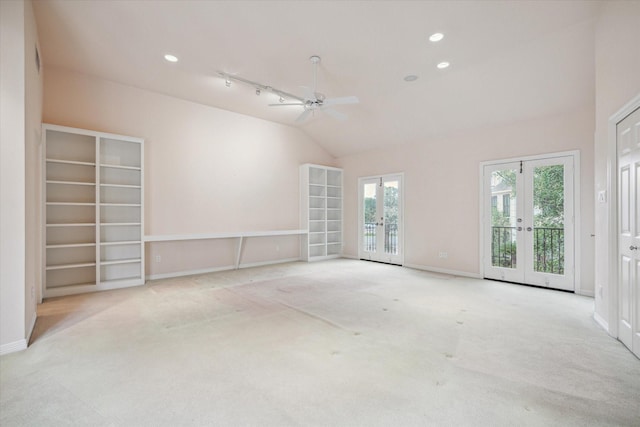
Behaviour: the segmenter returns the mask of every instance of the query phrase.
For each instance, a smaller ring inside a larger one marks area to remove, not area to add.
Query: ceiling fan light
[[[432,42],[437,42],[443,39],[444,37],[445,36],[441,33],[438,32],[433,34],[429,37],[429,40]]]
[[[178,62],[178,58],[174,55],[170,54],[165,54],[164,57],[165,60],[169,62],[175,63]]]
[[[450,65],[450,63],[446,61],[444,61],[437,64],[437,68],[442,69],[448,68]]]

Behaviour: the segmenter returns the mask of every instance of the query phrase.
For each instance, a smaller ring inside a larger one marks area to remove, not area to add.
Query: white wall
[[[608,119],[633,98],[640,94],[640,2],[624,1],[608,1],[603,4],[596,28],[595,59],[596,74],[595,159],[595,192],[606,191],[608,187],[607,165],[608,129]],[[609,244],[609,201],[610,195],[605,203],[597,203],[595,209],[596,250],[595,255],[596,281],[596,317],[606,327],[617,320],[609,318],[614,314],[609,311],[610,304],[616,302],[609,299],[612,284],[609,283],[610,268],[618,268],[608,264],[609,254],[612,249]]]
[[[37,286],[38,275],[31,274],[36,266],[39,247],[34,246],[38,240],[39,224],[34,224],[38,216],[29,210],[38,199],[33,198],[27,201],[27,191],[33,189],[29,184],[33,182],[31,175],[37,167],[37,161],[32,154],[39,137],[36,130],[40,127],[40,109],[42,93],[40,77],[35,73],[34,52],[37,41],[37,33],[31,2],[14,1],[9,2],[1,1],[0,7],[0,207],[0,354],[16,351],[25,348],[35,320],[36,306],[36,296],[31,290]]]
[[[480,271],[479,257],[479,165],[483,161],[573,150],[579,150],[581,155],[581,206],[582,221],[579,233],[581,239],[582,259],[581,283],[576,286],[579,291],[586,294],[593,294],[593,171],[593,107],[587,106],[576,111],[492,128],[482,129],[437,140],[427,140],[419,143],[388,149],[377,150],[338,159],[338,164],[345,169],[345,254],[357,257],[357,177],[398,172],[405,172],[405,264],[477,275]],[[438,252],[448,252],[448,259],[438,258]]]
[[[334,159],[300,131],[294,128],[60,69],[46,68],[45,78],[44,122],[140,137],[145,138],[145,235],[156,235],[291,229],[299,229],[298,165],[308,162],[331,165]],[[147,273],[153,275],[183,270],[194,270],[228,266],[228,255],[234,243],[225,241],[210,242],[148,244]],[[247,241],[244,260],[248,263],[298,257],[298,237],[273,239],[257,238]],[[157,254],[161,256],[161,263],[155,262]]]

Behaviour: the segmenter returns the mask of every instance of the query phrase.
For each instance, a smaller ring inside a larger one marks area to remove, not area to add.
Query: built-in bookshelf
[[[44,151],[45,236],[43,257],[44,271],[44,296],[49,297],[144,284],[143,203],[143,139],[46,124],[43,128]]]
[[[301,193],[301,228],[307,228],[308,234],[302,238],[301,251],[301,259],[308,261],[318,260],[339,257],[342,252],[342,213],[343,205],[342,170],[337,168],[310,164],[301,165],[300,173]]]

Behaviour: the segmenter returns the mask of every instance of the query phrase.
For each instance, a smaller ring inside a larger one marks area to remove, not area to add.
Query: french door
[[[637,109],[617,125],[618,177],[618,282],[619,289],[618,304],[618,338],[640,358],[640,109]]]
[[[403,231],[402,174],[395,174],[375,177],[359,178],[359,258],[362,259],[402,265],[403,261],[402,241]]]
[[[487,278],[573,291],[574,287],[574,177],[573,156],[561,156],[505,163],[485,164],[483,172],[483,210],[484,274]]]

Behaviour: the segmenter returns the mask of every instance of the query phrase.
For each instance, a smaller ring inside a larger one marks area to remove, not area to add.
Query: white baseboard
[[[144,280],[140,279],[132,279],[128,280],[117,280],[105,282],[98,285],[93,284],[89,285],[79,285],[60,287],[45,290],[44,294],[44,298],[51,298],[86,293],[98,292],[140,286],[144,285]]]
[[[203,274],[218,272],[223,271],[235,270],[235,265],[227,265],[227,266],[190,270],[186,270],[174,272],[157,274],[147,275],[145,280],[155,280],[179,277]],[[238,268],[242,269],[277,264],[299,261],[301,258],[285,258],[287,259],[282,259],[252,263],[240,264]]]
[[[239,269],[250,268],[269,265],[271,265],[278,264],[301,261],[299,257],[295,258],[279,259],[277,260],[267,261],[251,263],[241,264],[239,265]]]
[[[5,344],[0,346],[0,356],[3,355],[19,351],[25,350],[27,347],[34,329],[37,317],[35,312],[30,323],[27,334],[25,339],[20,340]]]
[[[478,279],[482,278],[480,274],[461,271],[455,270],[446,269],[435,267],[425,266],[414,264],[404,264],[404,267],[406,267],[426,271],[437,273],[445,274],[455,276],[465,277]]]
[[[210,273],[231,270],[235,269],[235,265],[229,265],[227,266],[217,267],[201,269],[188,270],[166,273],[147,275],[145,280],[155,280],[171,278]]]
[[[574,292],[578,295],[585,296],[594,298],[595,296],[595,292],[593,291],[587,291],[578,289]]]
[[[608,322],[598,314],[599,313],[594,312],[593,317],[596,322],[597,323],[608,333],[610,334],[608,324]]]
[[[350,259],[354,259],[356,260],[361,259],[358,256],[347,254],[342,254],[341,257],[343,258]]]
[[[19,351],[25,350],[27,347],[27,342],[26,338],[21,340],[15,341],[10,343],[4,344],[0,346],[0,356],[3,355]]]

